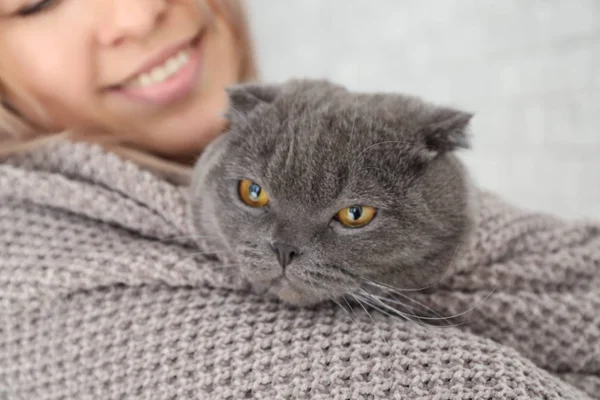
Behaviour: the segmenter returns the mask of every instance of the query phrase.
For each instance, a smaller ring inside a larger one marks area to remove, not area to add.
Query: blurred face
[[[223,122],[220,116],[227,102],[223,88],[237,81],[240,69],[240,55],[231,30],[220,12],[218,1],[196,0],[0,0],[0,80],[5,88],[4,96],[23,114],[43,127],[53,130],[69,129],[91,133],[114,134],[143,149],[169,157],[183,157],[195,154],[220,132]],[[41,107],[43,113],[34,112],[32,100]]]

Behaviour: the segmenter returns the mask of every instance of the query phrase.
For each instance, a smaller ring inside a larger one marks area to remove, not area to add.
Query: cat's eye
[[[347,207],[340,210],[336,215],[335,219],[339,221],[343,225],[347,227],[353,228],[357,228],[362,227],[369,223],[376,215],[376,208],[369,206],[354,205],[354,206]]]
[[[265,192],[261,186],[251,180],[247,179],[242,179],[239,183],[239,187],[238,189],[241,200],[246,204],[252,207],[265,207],[269,202],[269,195]]]

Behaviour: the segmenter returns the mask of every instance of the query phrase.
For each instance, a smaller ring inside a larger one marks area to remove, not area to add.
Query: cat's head
[[[228,89],[231,107],[226,116],[230,122],[229,131],[210,145],[199,160],[195,169],[192,193],[193,219],[200,233],[211,235],[210,247],[216,252],[229,252],[240,273],[256,287],[264,289],[289,303],[308,304],[353,293],[391,286],[401,289],[428,287],[441,279],[470,226],[468,184],[464,168],[453,153],[458,147],[468,147],[466,129],[471,118],[469,113],[426,103],[416,98],[397,94],[353,93],[340,86],[321,80],[292,80],[282,84],[245,84]]]

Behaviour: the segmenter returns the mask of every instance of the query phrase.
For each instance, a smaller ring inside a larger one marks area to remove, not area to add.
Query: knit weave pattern
[[[351,311],[329,302],[313,308],[295,308],[249,292],[233,267],[204,253],[201,237],[210,233],[193,231],[188,216],[186,191],[92,145],[63,142],[0,163],[0,399],[531,399],[600,399],[600,224],[593,221],[569,221],[512,207],[491,193],[480,192],[477,228],[471,242],[460,251],[435,293],[413,293],[407,303],[449,318],[428,326],[357,306]]]

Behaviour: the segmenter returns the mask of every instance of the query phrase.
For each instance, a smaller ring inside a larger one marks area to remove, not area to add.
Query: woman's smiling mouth
[[[193,90],[198,81],[198,77],[201,71],[203,30],[191,40],[165,50],[153,57],[140,68],[133,77],[129,79],[123,84],[110,88],[111,92],[138,103],[159,106],[171,103],[184,97]]]

